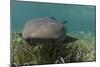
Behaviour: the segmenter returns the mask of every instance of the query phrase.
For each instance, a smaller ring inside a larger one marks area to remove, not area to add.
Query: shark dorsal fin
[[[65,24],[69,21],[66,20],[61,23]]]
[[[52,19],[56,20],[56,18],[54,17],[49,17]]]

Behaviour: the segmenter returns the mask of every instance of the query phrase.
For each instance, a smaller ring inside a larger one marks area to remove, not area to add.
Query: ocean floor
[[[60,45],[55,44],[51,43],[41,44],[43,43],[33,43],[33,45],[29,45],[23,38],[16,33],[13,33],[12,36],[11,54],[11,62],[14,63],[19,66],[24,65],[34,65],[49,64],[55,64],[68,63],[83,62],[87,62],[96,61],[96,49],[95,36],[87,34],[79,33],[81,34],[68,34],[68,35],[78,38],[78,40],[72,43],[64,43]]]

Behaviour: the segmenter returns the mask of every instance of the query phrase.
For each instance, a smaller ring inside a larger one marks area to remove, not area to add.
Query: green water
[[[44,17],[52,16],[56,18],[58,20],[62,22],[62,21],[66,20],[69,22],[64,26],[67,28],[68,32],[72,32],[76,33],[81,32],[82,34],[82,32],[95,34],[95,30],[96,18],[95,19],[96,15],[95,17],[96,13],[96,6],[82,5],[66,4],[56,4],[44,3],[28,2],[18,2],[12,1],[12,5],[11,3],[12,7],[11,14],[12,20],[11,18],[12,26],[12,31],[22,31],[26,22],[33,18]]]

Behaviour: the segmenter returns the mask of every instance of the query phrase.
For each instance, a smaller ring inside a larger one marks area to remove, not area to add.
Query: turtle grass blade
[[[63,63],[60,58],[62,57],[65,63],[79,62],[94,61],[95,61],[96,57],[95,52],[95,48],[94,48],[90,47],[92,46],[94,47],[95,43],[95,38],[92,38],[92,41],[90,37],[88,40],[88,37],[84,39],[85,38],[79,38],[77,41],[75,38],[76,41],[69,43],[63,43],[60,45],[49,43],[50,44],[46,43],[45,44],[41,43],[37,43],[37,45],[35,46],[31,46],[17,34],[15,34],[13,39],[12,48],[11,48],[12,50],[11,55],[13,59],[11,59],[12,61],[12,63],[16,63],[18,66],[23,65],[23,66],[26,65],[33,65],[48,64],[54,64],[54,63],[58,64]],[[66,41],[71,38],[73,39],[73,37],[67,36],[70,38],[66,39]],[[34,43],[31,44],[34,45]]]

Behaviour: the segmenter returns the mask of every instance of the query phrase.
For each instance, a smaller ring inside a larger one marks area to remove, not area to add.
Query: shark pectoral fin
[[[66,36],[63,42],[64,43],[71,43],[76,41],[77,40],[79,39],[69,36]]]
[[[20,32],[16,32],[16,34],[22,37],[22,33]]]

